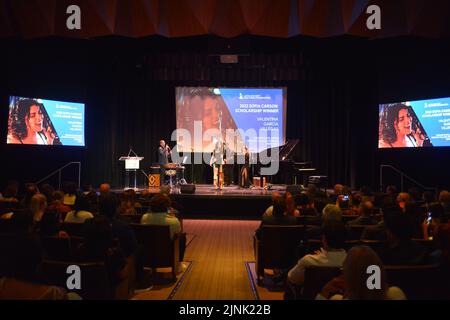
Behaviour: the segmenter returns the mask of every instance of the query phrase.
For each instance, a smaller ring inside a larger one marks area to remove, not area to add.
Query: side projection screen
[[[15,96],[10,96],[9,101],[9,110],[8,125],[7,144],[48,145],[79,146],[85,146],[84,128],[85,112],[85,105],[81,103],[67,102],[41,99],[37,98],[27,98]]]
[[[423,147],[446,147],[450,146],[450,98],[433,99],[385,104],[379,104],[379,131],[378,148],[401,148],[410,147],[414,148]]]

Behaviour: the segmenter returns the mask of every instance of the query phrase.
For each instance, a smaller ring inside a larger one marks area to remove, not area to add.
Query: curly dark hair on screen
[[[34,99],[20,99],[14,105],[9,117],[9,130],[13,135],[21,140],[27,136],[27,127],[25,119],[29,114],[30,110],[32,106],[38,106],[42,111],[43,107],[43,104]]]
[[[401,103],[396,104],[392,104],[387,106],[384,112],[383,119],[383,123],[382,134],[383,140],[389,143],[394,143],[397,139],[397,135],[395,127],[395,122],[398,122],[398,118],[400,110],[405,109],[410,113],[410,107]]]

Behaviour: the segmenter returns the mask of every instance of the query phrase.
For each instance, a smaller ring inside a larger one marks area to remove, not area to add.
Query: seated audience
[[[42,194],[38,193],[32,197],[30,205],[30,208],[33,214],[33,220],[35,224],[38,224],[41,220],[44,213],[47,207],[46,197]]]
[[[44,184],[40,187],[40,191],[46,198],[47,203],[50,204],[53,202],[53,195],[55,191],[54,187],[47,183],[45,184]]]
[[[23,198],[20,203],[20,207],[22,208],[26,208],[26,209],[30,208],[31,200],[32,197],[39,192],[38,188],[37,188],[36,184],[32,183],[27,183],[25,186],[25,194]]]
[[[10,181],[6,187],[3,194],[3,197],[0,198],[0,203],[5,206],[6,205],[14,206],[15,207],[18,203],[18,183],[15,181]]]
[[[151,212],[144,214],[141,219],[141,224],[158,225],[170,225],[170,237],[173,239],[176,233],[179,235],[180,243],[180,261],[183,261],[186,244],[186,234],[181,233],[181,225],[179,220],[175,216],[168,213],[171,206],[171,202],[169,197],[164,194],[156,194],[152,199],[150,203],[150,208]]]
[[[100,197],[104,197],[109,195],[110,193],[110,185],[107,183],[102,183],[100,186]]]
[[[346,256],[346,252],[343,248],[345,243],[346,231],[343,223],[336,220],[327,220],[323,226],[322,242],[323,246],[320,251],[313,254],[306,255],[299,260],[296,266],[291,269],[288,274],[288,285],[302,285],[304,282],[304,277],[305,267],[310,266],[332,266],[341,267]]]
[[[438,202],[439,200],[439,202],[443,208],[444,212],[444,218],[445,220],[449,220],[450,218],[450,192],[446,190],[444,190],[440,192]]]
[[[324,225],[325,224],[330,221],[337,222],[341,222],[342,220],[342,212],[340,208],[336,205],[332,204],[328,204],[322,209],[321,224],[323,226],[309,226],[305,231],[305,237],[308,239],[321,239]]]
[[[373,216],[374,207],[371,201],[366,201],[362,202],[359,206],[359,217],[355,219],[348,222],[347,223],[348,226],[357,225],[374,225],[378,224],[378,222]]]
[[[316,299],[321,300],[325,299],[338,300],[405,300],[406,296],[400,288],[396,287],[388,287],[387,282],[385,269],[379,257],[370,247],[364,246],[355,246],[348,251],[343,266],[343,272],[342,276],[335,278],[325,285],[321,292],[317,295]],[[367,271],[368,267],[373,265],[378,266],[381,271],[380,289],[372,290],[368,288],[367,283],[368,276]]]
[[[84,241],[78,251],[78,255],[81,260],[92,262],[100,261],[105,263],[109,278],[113,287],[117,286],[121,281],[127,277],[126,260],[125,256],[119,246],[114,242],[114,238],[110,222],[105,216],[96,216],[91,222],[86,224],[86,228],[84,230]]]
[[[118,211],[116,198],[113,194],[109,194],[104,196],[99,199],[99,214],[104,216],[111,222],[113,236],[119,240],[122,250],[126,257],[128,257],[136,252],[137,246],[137,241],[133,229],[129,225],[129,224],[117,218],[117,211]]]
[[[286,202],[283,197],[279,197],[274,200],[273,208],[273,212],[271,216],[263,216],[261,223],[258,229],[256,230],[255,235],[257,239],[260,239],[261,233],[261,227],[264,225],[296,225],[297,221],[295,217],[285,214],[286,208]]]
[[[318,216],[318,212],[315,208],[313,198],[311,197],[306,193],[301,193],[296,197],[297,207],[299,211],[300,216],[311,216],[315,217]]]
[[[120,214],[137,214],[136,208],[141,208],[141,204],[140,203],[136,201],[136,192],[132,189],[127,189],[122,195],[119,211]]]
[[[412,241],[413,227],[411,217],[404,213],[392,211],[390,211],[388,215],[384,217],[387,237],[387,242],[380,252],[380,257],[385,265],[415,265],[425,263],[427,262],[427,253],[425,248],[417,242]]]
[[[336,203],[337,199],[339,195],[343,195],[345,187],[341,184],[335,184],[334,188],[333,189],[333,194],[332,192],[329,196],[330,200],[334,203]]]
[[[285,210],[286,215],[295,217],[299,217],[300,215],[300,213],[297,207],[295,199],[290,192],[286,192],[285,197],[284,196],[285,200],[286,212]]]
[[[61,230],[61,226],[62,222],[61,214],[55,210],[56,209],[51,210],[47,208],[39,224],[39,228],[38,232],[41,237],[51,236],[64,237],[70,237],[66,232]]]
[[[66,214],[71,211],[71,208],[63,203],[64,197],[64,193],[61,191],[55,191],[53,194],[53,200],[49,207],[52,211],[54,209],[58,212],[59,212],[64,218]]]
[[[273,205],[276,199],[277,199],[283,196],[278,192],[274,192],[271,194],[272,202],[271,206],[268,207],[264,213],[263,216],[271,216],[273,211]]]
[[[64,196],[63,202],[65,205],[70,206],[72,207],[75,203],[77,195],[77,187],[75,183],[73,182],[67,182],[63,188]]]
[[[19,235],[7,246],[4,258],[5,266],[3,272],[3,277],[0,278],[0,300],[66,300],[72,298],[79,299],[79,296],[75,294],[68,295],[66,291],[62,288],[40,283],[39,267],[42,262],[43,256],[43,251],[41,246],[39,240],[29,235]]]
[[[404,211],[406,210],[407,203],[408,204],[412,202],[411,196],[408,193],[402,192],[400,193],[399,193],[396,200],[399,207]]]
[[[93,213],[89,212],[90,208],[90,205],[85,195],[81,195],[76,198],[76,199],[74,207],[74,210],[70,211],[66,216],[64,222],[69,223],[83,223],[86,221],[85,220],[94,218]]]

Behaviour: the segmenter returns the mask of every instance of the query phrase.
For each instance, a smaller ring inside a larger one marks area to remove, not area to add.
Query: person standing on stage
[[[224,145],[222,141],[215,138],[214,137],[215,142],[213,151],[210,163],[213,167],[213,181],[214,189],[219,189],[220,191],[223,187],[224,182],[223,169],[223,164],[225,163],[224,158]]]
[[[169,158],[171,151],[170,147],[166,144],[164,140],[160,140],[160,143],[158,149],[158,162],[160,166],[160,177],[161,185],[164,184],[165,171],[165,167],[169,162]]]
[[[244,156],[245,161],[243,167],[241,168],[240,175],[239,183],[240,187],[247,188],[250,186],[249,171],[250,173],[250,155],[249,150],[247,146],[245,146],[244,149]]]

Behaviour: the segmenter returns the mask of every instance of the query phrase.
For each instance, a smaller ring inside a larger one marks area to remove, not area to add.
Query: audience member
[[[84,241],[79,249],[78,256],[84,261],[101,261],[105,263],[109,278],[113,287],[117,286],[121,281],[127,277],[126,260],[121,248],[113,241],[114,237],[110,222],[105,216],[96,216],[91,222],[86,224],[84,231]]]
[[[110,185],[107,183],[102,183],[100,186],[100,197],[104,197],[109,195],[110,191]]]
[[[117,212],[118,210],[116,197],[112,194],[108,194],[100,198],[99,203],[99,213],[107,218],[111,222],[113,236],[119,239],[120,245],[125,256],[128,257],[136,252],[137,246],[137,241],[133,229],[129,225],[129,224],[117,218]]]
[[[137,214],[136,208],[141,208],[141,207],[140,203],[136,201],[136,192],[132,189],[127,189],[122,195],[119,211],[120,214]]]
[[[286,215],[295,217],[299,217],[300,215],[300,213],[297,207],[295,199],[290,192],[286,192],[285,197]]]
[[[0,278],[0,300],[64,300],[75,297],[80,298],[75,294],[71,294],[70,298],[64,289],[55,286],[45,285],[40,283],[40,276],[38,271],[43,259],[43,251],[38,239],[30,235],[22,235],[17,236],[11,243],[7,244],[5,255],[2,260],[5,264],[4,273],[4,277]]]
[[[71,208],[63,203],[64,197],[64,193],[61,191],[55,191],[53,194],[53,201],[50,205],[48,209],[53,210],[55,209],[58,213],[62,214],[61,215],[63,219],[67,213],[71,211]]]
[[[79,195],[76,199],[74,206],[74,210],[70,211],[66,216],[64,222],[69,223],[83,223],[86,221],[85,220],[94,218],[93,213],[89,212],[90,208],[90,205],[85,195]]]
[[[301,216],[311,216],[315,217],[319,215],[314,205],[313,198],[307,193],[300,193],[296,198],[297,207]]]
[[[388,215],[384,217],[387,236],[387,242],[380,252],[380,257],[385,265],[415,265],[425,263],[427,259],[427,253],[424,247],[418,243],[413,241],[412,240],[413,229],[411,217],[404,213],[390,211]]]
[[[406,209],[407,204],[411,203],[412,201],[411,197],[408,193],[402,192],[398,194],[397,199],[396,198],[397,203],[402,210],[405,211]]]
[[[271,206],[268,207],[264,213],[263,216],[271,216],[273,211],[273,205],[276,199],[279,199],[277,198],[282,197],[280,193],[278,192],[274,192],[271,194],[272,202]]]
[[[406,296],[400,288],[396,287],[388,287],[387,282],[385,269],[379,257],[370,247],[364,246],[355,246],[349,250],[343,264],[343,272],[342,276],[335,278],[325,285],[321,292],[315,299],[321,300],[325,299],[338,300],[406,300]],[[376,290],[369,289],[367,285],[367,280],[368,276],[367,271],[369,266],[378,266],[380,269],[380,288]]]
[[[351,226],[354,225],[374,225],[378,224],[378,221],[373,217],[374,207],[371,201],[364,201],[366,202],[362,202],[359,206],[359,217],[355,219],[348,222],[347,221],[347,225]]]
[[[38,193],[32,197],[30,205],[30,208],[33,214],[33,220],[35,224],[40,222],[45,211],[47,207],[46,197],[42,194]]]
[[[20,203],[20,207],[23,208],[30,208],[31,200],[32,197],[39,192],[38,188],[37,188],[36,184],[32,183],[27,183],[25,186],[25,193],[24,197]]]
[[[17,205],[18,203],[18,196],[17,198],[18,193],[18,189],[19,185],[18,185],[17,181],[10,181],[7,185],[4,191],[3,195],[4,196],[0,198],[0,203],[5,204]]]
[[[61,230],[61,226],[62,222],[61,214],[55,209],[51,209],[47,208],[39,224],[39,228],[38,232],[41,237],[51,236],[64,237],[70,237],[66,232]]]
[[[305,267],[312,266],[332,266],[341,267],[346,256],[344,248],[346,233],[345,227],[342,222],[335,220],[326,220],[323,226],[322,242],[323,246],[320,251],[313,254],[306,255],[299,260],[296,266],[291,269],[288,274],[288,285],[302,285],[304,281],[304,275]]]
[[[168,213],[171,206],[171,202],[169,197],[164,194],[156,194],[152,199],[150,203],[150,208],[151,212],[144,214],[141,219],[141,224],[160,225],[170,225],[170,235],[172,239],[175,237],[175,233],[179,235],[180,243],[180,261],[183,261],[186,244],[186,235],[183,233],[181,233],[181,225],[179,220],[174,216]]]
[[[73,182],[66,182],[63,188],[64,196],[64,198],[63,203],[68,206],[74,206],[76,200],[77,194],[77,187],[75,183]]]
[[[54,187],[47,183],[45,184],[44,184],[40,187],[40,191],[46,198],[47,203],[50,204],[53,202],[53,195],[55,191]]]

